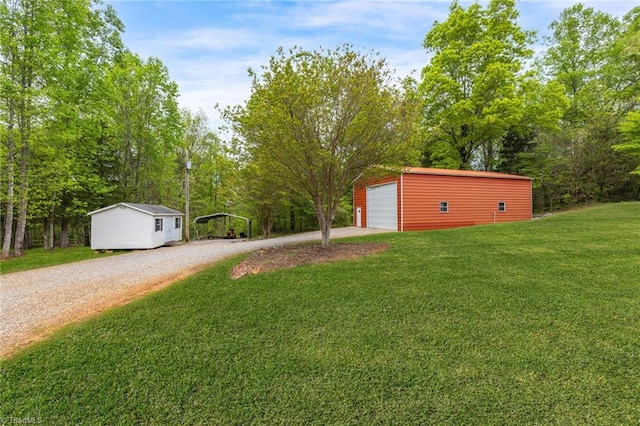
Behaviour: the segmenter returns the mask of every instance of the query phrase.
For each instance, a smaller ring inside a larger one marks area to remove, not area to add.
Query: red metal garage
[[[359,181],[354,184],[354,226],[390,229],[404,231],[448,228],[509,221],[528,220],[532,218],[532,179],[528,177],[491,172],[422,168],[406,168],[398,175],[373,180]]]

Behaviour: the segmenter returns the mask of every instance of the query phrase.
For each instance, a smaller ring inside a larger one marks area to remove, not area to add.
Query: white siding
[[[174,216],[172,217],[171,218],[171,226],[173,234],[172,237],[171,241],[181,241],[182,239],[182,230],[184,219],[180,216]],[[175,227],[175,223],[176,219],[180,219],[180,227],[178,228]]]
[[[163,223],[161,230],[155,232],[155,220],[157,219],[164,220],[164,218],[162,217],[153,216],[149,215],[150,231],[152,232],[151,237],[152,245],[148,248],[153,248],[162,246],[165,242],[165,227],[166,223]]]
[[[91,248],[96,250],[115,249],[131,249],[154,248],[164,244],[163,236],[162,232],[156,233],[153,216],[139,211],[122,206],[118,206],[92,215],[91,220],[92,224],[91,229]],[[159,240],[155,234],[159,234]]]
[[[164,224],[164,242],[178,241],[182,240],[182,225],[183,219],[179,216],[163,216]],[[177,218],[181,219],[180,220],[180,227],[176,229],[175,224]]]
[[[377,228],[397,230],[397,183],[394,182],[383,185],[373,186],[367,188],[367,228]]]
[[[162,206],[137,204],[119,203],[90,213],[92,226],[91,233],[91,247],[96,250],[119,249],[150,249],[162,246],[169,242],[182,240],[182,228],[184,220],[179,212]],[[156,232],[156,220],[161,222],[162,227]],[[176,229],[176,219],[180,219],[180,227]]]

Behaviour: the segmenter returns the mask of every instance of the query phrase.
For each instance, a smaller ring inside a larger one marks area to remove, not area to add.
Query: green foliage
[[[0,410],[6,418],[36,417],[48,424],[199,423],[316,424],[637,424],[640,401],[640,372],[636,366],[640,347],[639,252],[640,203],[624,203],[555,215],[541,220],[438,231],[382,234],[356,240],[362,242],[382,241],[391,245],[385,253],[341,262],[307,266],[231,280],[228,271],[239,259],[229,260],[156,294],[65,330],[1,364]]]
[[[503,136],[509,129],[522,122],[530,86],[534,84],[530,75],[523,71],[523,64],[534,54],[530,47],[535,34],[521,29],[516,22],[518,14],[513,0],[492,0],[485,10],[478,2],[465,9],[455,1],[451,4],[449,18],[442,23],[436,22],[425,38],[424,48],[433,55],[430,64],[423,69],[420,91],[424,104],[423,121],[428,144],[427,151],[431,165],[455,168],[471,168],[474,156],[481,147],[488,147]]]
[[[86,201],[77,199],[88,192],[84,183],[96,181],[91,159],[79,153],[91,152],[91,141],[86,138],[86,129],[96,125],[92,118],[100,95],[96,94],[101,75],[99,66],[109,61],[111,53],[122,45],[119,37],[122,26],[111,8],[97,9],[89,2],[14,0],[1,3],[0,12],[2,23],[0,34],[2,97],[3,101],[0,105],[3,127],[2,151],[7,179],[3,181],[2,189],[6,217],[2,256],[7,257],[12,238],[16,255],[21,255],[27,219],[38,220],[51,217],[55,213],[67,220],[86,213]]]
[[[340,205],[354,177],[374,166],[414,165],[422,153],[424,165],[452,168],[474,168],[535,176],[536,208],[542,210],[584,202],[637,199],[639,193],[637,108],[640,97],[640,7],[632,8],[621,20],[578,3],[565,9],[552,26],[537,68],[532,65],[534,34],[519,27],[515,0],[497,0],[463,7],[455,0],[446,21],[436,22],[423,41],[433,60],[423,69],[421,82],[395,80],[384,59],[373,53],[361,54],[348,45],[332,50],[281,49],[260,72],[251,71],[252,95],[244,106],[224,112],[242,146],[234,151],[208,127],[205,113],[177,110],[178,89],[159,58],[143,58],[125,48],[120,37],[125,29],[112,8],[97,1],[9,0],[0,3],[0,215],[3,219],[1,257],[21,253],[23,241],[38,244],[40,238],[26,235],[42,233],[45,247],[64,246],[88,224],[87,212],[118,201],[161,203],[177,208],[185,203],[184,181],[186,160],[192,161],[190,206],[193,216],[220,211],[251,215],[267,229],[270,223],[278,230],[310,229],[313,214],[328,242],[331,223],[347,223],[351,209]]]
[[[636,108],[640,98],[640,7],[636,7],[625,16],[626,31],[618,44],[618,50],[620,62],[625,65],[617,68],[615,74],[619,79],[619,99]],[[640,157],[640,112],[631,110],[619,124],[619,130],[623,134],[625,141],[614,146],[615,151],[626,153],[635,157],[637,162]],[[640,174],[640,161],[638,165],[631,173]]]
[[[611,96],[618,108],[627,111],[637,108],[638,101],[640,100],[640,7],[635,7],[625,15],[622,21],[620,35],[616,40],[611,50],[610,56],[614,59],[609,61],[606,65],[606,72],[608,84],[612,89]]]
[[[544,55],[545,71],[548,77],[560,83],[570,102],[561,123],[561,130],[555,135],[545,135],[546,141],[551,144],[543,149],[554,153],[556,165],[541,177],[551,184],[545,186],[554,192],[545,196],[570,204],[592,201],[601,201],[637,198],[637,189],[640,182],[629,175],[635,166],[632,157],[623,150],[612,149],[622,143],[620,121],[625,112],[636,105],[640,88],[640,76],[637,58],[629,44],[638,26],[638,8],[628,13],[622,21],[607,14],[577,4],[564,10],[557,21],[551,24],[552,35],[547,40],[548,48]]]
[[[192,168],[189,173],[190,189],[190,217],[194,218],[201,215],[224,212],[237,213],[233,204],[237,199],[234,177],[237,172],[235,165],[228,155],[227,149],[221,140],[209,127],[209,120],[205,112],[201,110],[195,113],[187,109],[182,109],[181,114],[183,132],[182,137],[176,149],[175,180],[180,183],[185,178],[187,161],[191,162]],[[182,203],[184,203],[185,190],[182,190]]]
[[[53,247],[54,225],[60,229],[60,247],[68,244],[69,226],[83,227],[87,222],[87,212],[115,201],[161,202],[178,206],[181,182],[175,176],[176,147],[181,135],[181,122],[177,110],[177,86],[169,80],[167,68],[157,59],[144,60],[124,49],[120,37],[123,27],[112,7],[89,1],[35,0],[13,0],[1,3],[0,12],[3,24],[0,31],[2,60],[1,91],[3,177],[2,182],[3,215],[6,219],[3,235],[2,257],[8,256],[12,239],[15,255],[21,254],[27,222],[32,229],[45,225],[45,246]]]
[[[278,212],[286,203],[287,195],[283,188],[279,187],[279,183],[269,171],[262,168],[257,163],[249,163],[244,165],[240,172],[239,179],[238,194],[256,222],[259,226],[262,233],[266,238],[269,238]]]
[[[620,152],[624,152],[632,155],[639,159],[640,159],[640,112],[632,111],[626,116],[625,120],[620,123],[620,130],[626,139],[625,142],[614,145],[614,149]],[[640,174],[640,164],[631,173]]]
[[[261,176],[268,176],[270,181],[294,196],[307,198],[313,202],[325,245],[329,243],[329,234],[341,197],[360,173],[375,165],[401,164],[411,160],[415,152],[411,145],[415,113],[415,100],[411,93],[394,82],[384,60],[373,54],[363,55],[352,50],[349,45],[334,50],[308,51],[293,49],[287,53],[281,48],[259,75],[251,70],[252,94],[246,105],[225,111],[225,116],[244,145],[244,149],[261,170]]]
[[[571,103],[565,114],[565,120],[574,125],[584,125],[589,119],[589,114],[596,109],[602,109],[608,106],[603,100],[609,99],[607,79],[602,72],[612,59],[611,52],[617,39],[620,35],[620,23],[609,15],[584,6],[579,3],[564,10],[557,21],[549,25],[553,35],[547,38],[548,48],[545,53],[546,72],[562,85]]]
[[[167,172],[173,169],[176,161],[177,148],[181,134],[181,121],[177,105],[177,85],[169,79],[168,71],[158,58],[150,58],[145,61],[135,54],[125,51],[117,56],[106,78],[107,97],[105,101],[105,118],[109,124],[107,136],[110,149],[115,160],[113,178],[118,184],[116,197],[121,200],[137,202],[177,204],[177,197],[180,179],[176,183],[175,175]]]
[[[633,147],[621,140],[620,118],[636,108],[640,89],[640,66],[637,43],[640,26],[640,8],[633,8],[622,20],[579,4],[568,7],[550,27],[551,35],[545,39],[547,46],[538,67],[525,71],[532,54],[533,34],[520,29],[516,23],[517,13],[514,2],[495,0],[484,8],[478,3],[465,8],[453,1],[448,19],[440,24],[436,22],[425,38],[424,47],[434,56],[423,70],[420,92],[424,98],[423,137],[426,143],[424,165],[452,168],[471,168],[529,175],[536,178],[536,209],[564,207],[591,201],[612,201],[637,198],[640,182],[627,174],[638,164],[632,160]]]

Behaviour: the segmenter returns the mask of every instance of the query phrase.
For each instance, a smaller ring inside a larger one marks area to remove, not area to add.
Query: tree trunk
[[[264,235],[266,239],[270,238],[270,235],[273,224],[273,221],[269,219],[270,220],[265,220],[260,223],[263,234]]]
[[[69,222],[67,218],[62,218],[61,221],[61,229],[60,242],[59,244],[60,248],[65,248],[69,247]]]
[[[54,248],[54,224],[55,218],[53,208],[52,210],[49,219],[49,229],[48,234],[49,238],[48,245],[48,250],[53,250]]]
[[[5,259],[9,257],[11,244],[13,235],[14,213],[14,189],[15,183],[14,178],[15,144],[13,132],[14,122],[13,102],[9,100],[9,109],[7,131],[7,155],[6,162],[7,168],[7,187],[6,214],[3,237],[2,250],[0,258]]]
[[[291,203],[290,208],[289,214],[290,218],[290,229],[292,232],[295,231],[295,219],[296,221],[295,214],[295,209],[293,203]]]
[[[322,247],[328,247],[330,239],[330,235],[331,225],[332,222],[330,213],[326,212],[322,205],[316,205],[316,211],[319,225],[321,233],[322,243]]]
[[[322,239],[322,247],[328,247],[329,245],[331,227],[337,211],[340,197],[331,197],[333,201],[326,201],[326,206],[319,197],[315,198],[314,202]]]
[[[4,228],[1,258],[4,259],[8,258],[10,254],[10,250],[13,234],[14,210],[14,167],[11,159],[9,159],[7,163],[8,173],[7,191],[6,214]],[[10,147],[10,156],[12,150]]]
[[[327,247],[329,246],[331,226],[331,221],[326,219],[323,215],[323,217],[319,217],[320,228],[322,241],[322,247]]]
[[[28,174],[29,150],[28,139],[23,136],[23,145],[20,151],[20,179],[18,195],[19,195],[19,205],[14,247],[14,256],[23,256],[24,241],[27,222],[28,194]]]
[[[91,246],[91,240],[90,225],[84,225],[83,229],[84,235],[84,246],[89,247]]]
[[[44,250],[48,250],[50,249],[49,242],[49,218],[44,218],[42,221],[43,232],[42,237],[43,248]]]
[[[19,207],[16,230],[14,245],[14,256],[22,256],[24,253],[24,240],[26,231],[27,217],[27,201],[26,196],[22,196],[20,200]]]

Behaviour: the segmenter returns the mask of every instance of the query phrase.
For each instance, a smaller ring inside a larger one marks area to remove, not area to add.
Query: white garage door
[[[367,188],[367,227],[372,228],[379,228],[397,230],[397,182],[391,183]]]

